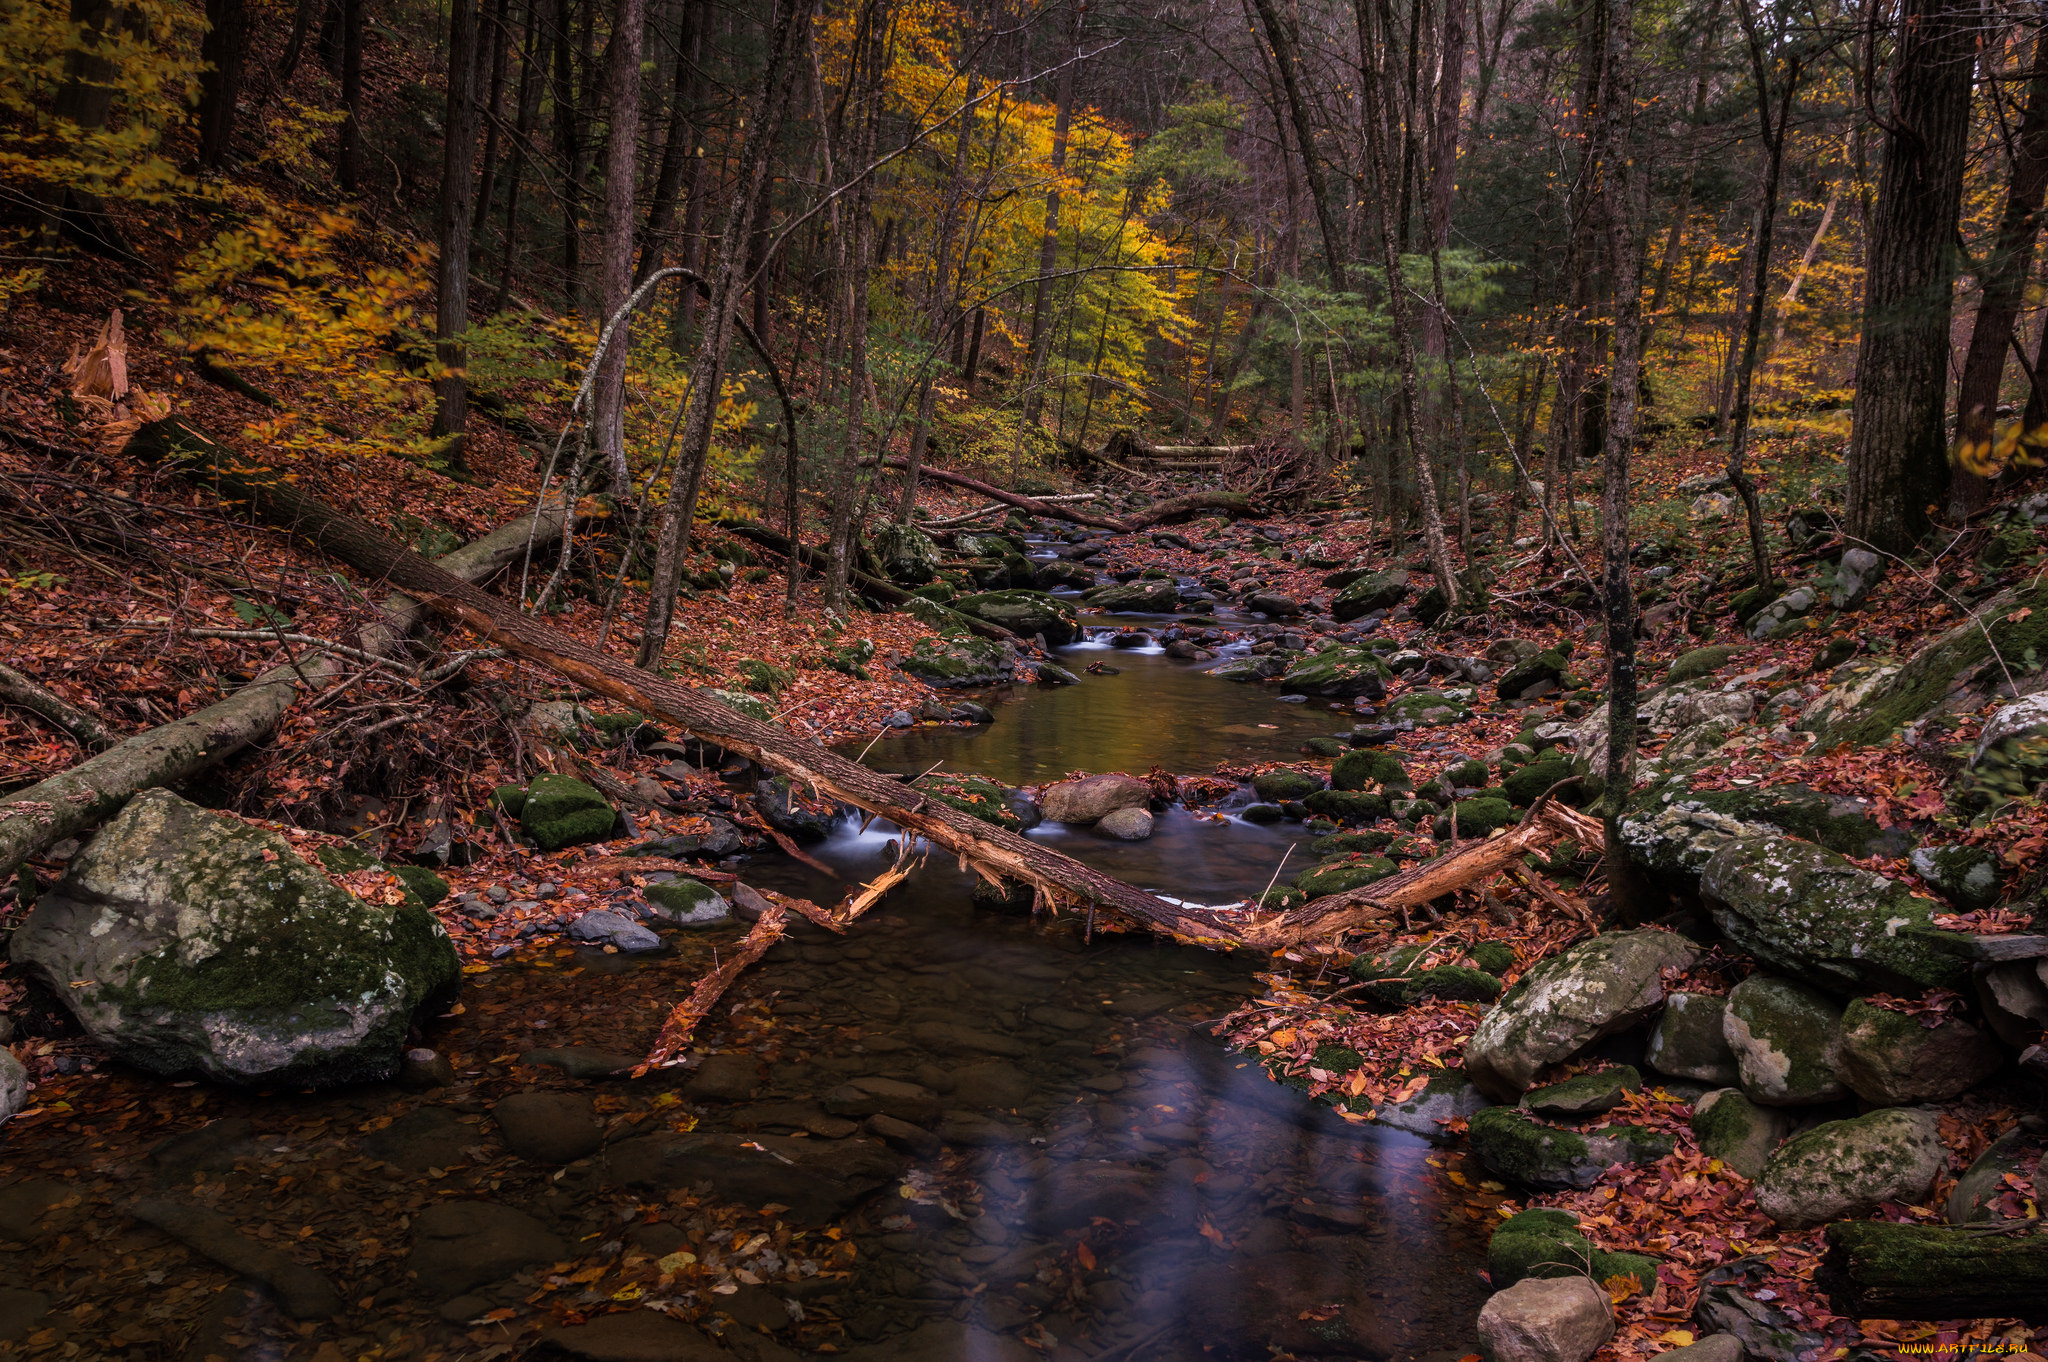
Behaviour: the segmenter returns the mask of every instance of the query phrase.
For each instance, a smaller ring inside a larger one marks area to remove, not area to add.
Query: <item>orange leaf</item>
[[[1096,1257],[1085,1241],[1078,1244],[1076,1248],[1076,1257],[1083,1269],[1091,1271],[1095,1269],[1097,1265]]]

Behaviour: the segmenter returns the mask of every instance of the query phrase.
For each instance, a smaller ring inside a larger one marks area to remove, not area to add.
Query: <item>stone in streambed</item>
[[[1201,1342],[1205,1356],[1224,1362],[1265,1362],[1276,1350],[1302,1357],[1391,1357],[1395,1350],[1379,1304],[1369,1291],[1370,1277],[1352,1271],[1336,1254],[1285,1251],[1232,1257],[1229,1261],[1206,1263],[1192,1272],[1176,1294],[1184,1312],[1184,1334]]]
[[[1613,1307],[1608,1294],[1585,1276],[1554,1279],[1527,1279],[1494,1295],[1480,1311],[1477,1328],[1491,1362],[1585,1362],[1614,1335]]]
[[[584,1323],[549,1329],[539,1339],[540,1356],[567,1356],[587,1362],[726,1362],[731,1356],[694,1327],[651,1310],[638,1309],[617,1313],[598,1315]]]
[[[1121,841],[1136,841],[1148,839],[1154,831],[1154,818],[1147,808],[1129,807],[1111,811],[1096,822],[1095,827],[1098,832]]]
[[[554,1067],[569,1077],[581,1080],[630,1077],[630,1071],[642,1062],[643,1056],[613,1052],[591,1047],[551,1047],[532,1050],[522,1053],[518,1061],[521,1065]]]
[[[511,1207],[484,1201],[440,1201],[429,1205],[413,1221],[414,1245],[407,1259],[408,1274],[429,1300],[445,1300],[506,1278],[522,1270],[565,1260],[572,1256],[569,1246],[533,1217]]]
[[[165,1076],[195,1072],[221,1082],[302,1087],[384,1079],[395,1073],[414,1013],[451,997],[461,977],[454,949],[434,917],[392,888],[385,903],[343,892],[281,837],[156,790],[136,796],[89,844],[11,938],[12,960],[49,984],[95,1040],[123,1061]]]
[[[240,1233],[226,1217],[212,1210],[151,1197],[130,1207],[134,1217],[168,1234],[188,1248],[239,1275],[260,1282],[274,1294],[287,1317],[298,1320],[331,1318],[343,1312],[344,1302],[332,1284],[317,1270],[299,1263],[280,1250]]]
[[[1740,1086],[1755,1102],[1779,1106],[1815,1105],[1844,1097],[1848,1091],[1835,1067],[1843,1015],[1828,998],[1799,984],[1759,974],[1745,979],[1731,991],[1723,1018],[1723,1034],[1736,1058]]]
[[[1468,1118],[1492,1105],[1462,1071],[1450,1070],[1434,1075],[1422,1090],[1401,1103],[1379,1105],[1372,1118],[1375,1123],[1416,1135],[1440,1144],[1455,1142],[1459,1137],[1446,1130],[1445,1123],[1455,1119]]]
[[[1280,768],[1257,775],[1252,781],[1252,788],[1261,800],[1278,803],[1302,799],[1323,788],[1324,782],[1317,776],[1288,768]]]
[[[838,1217],[898,1177],[904,1166],[901,1156],[880,1142],[857,1138],[829,1140],[763,1135],[696,1133],[684,1135],[654,1134],[616,1142],[605,1154],[606,1179],[613,1184],[648,1190],[686,1190],[705,1183],[712,1186],[720,1200],[754,1206],[777,1202],[789,1208],[783,1217],[796,1225],[817,1225]]]
[[[1408,574],[1403,568],[1367,574],[1351,581],[1331,602],[1331,616],[1341,622],[1348,622],[1372,613],[1391,610],[1409,595],[1411,588]]]
[[[1864,1215],[1889,1199],[1914,1204],[1928,1191],[1946,1159],[1935,1112],[1920,1108],[1887,1108],[1861,1117],[1825,1123],[1790,1140],[1768,1159],[1756,1179],[1757,1204],[1777,1225],[1799,1231],[1830,1221]]]
[[[1280,688],[1283,694],[1316,696],[1331,699],[1352,699],[1361,697],[1376,702],[1384,698],[1386,681],[1391,678],[1391,671],[1376,653],[1364,648],[1333,646],[1297,661],[1282,675]]]
[[[1399,758],[1391,752],[1354,749],[1338,759],[1333,765],[1330,784],[1333,789],[1339,791],[1362,791],[1375,788],[1410,790],[1414,787]]]
[[[556,1092],[527,1092],[504,1097],[493,1106],[492,1113],[508,1146],[523,1160],[562,1165],[587,1156],[601,1147],[603,1134],[590,1099],[579,1094]]]
[[[1072,825],[1092,824],[1118,808],[1148,808],[1152,791],[1146,782],[1122,773],[1108,773],[1079,779],[1056,782],[1046,787],[1040,797],[1040,808],[1046,821]]]
[[[519,816],[522,830],[544,851],[555,851],[572,844],[610,837],[617,821],[617,814],[594,787],[570,777],[549,773],[537,777],[529,784]]]
[[[649,884],[641,892],[659,919],[673,926],[694,927],[713,925],[729,920],[732,914],[731,904],[713,889],[694,879],[678,878]]]
[[[1581,1130],[1566,1130],[1543,1125],[1525,1112],[1511,1107],[1492,1107],[1476,1113],[1468,1122],[1468,1138],[1475,1157],[1498,1176],[1531,1187],[1557,1189],[1590,1187],[1608,1167],[1618,1163],[1635,1163],[1662,1157],[1673,1150],[1672,1137],[1635,1126],[1612,1126]]]
[[[1543,1117],[1565,1119],[1601,1114],[1621,1104],[1627,1094],[1641,1090],[1642,1081],[1639,1071],[1625,1065],[1577,1076],[1561,1082],[1530,1090],[1524,1096],[1521,1104],[1524,1109]]]
[[[582,913],[570,923],[567,934],[571,940],[590,945],[609,946],[621,951],[631,952],[658,949],[662,942],[655,933],[620,912],[607,909],[597,909]]]

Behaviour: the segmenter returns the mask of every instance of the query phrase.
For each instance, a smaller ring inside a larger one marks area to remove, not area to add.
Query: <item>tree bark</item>
[[[1049,164],[1052,184],[1048,191],[1030,323],[1023,414],[1026,423],[1038,424],[1042,410],[1042,386],[1052,338],[1049,311],[1052,273],[1057,260],[1058,235],[1061,212],[1060,178],[1064,174],[1070,133],[1075,74],[1079,59],[1087,0],[1068,0],[1069,24],[1057,86],[1053,141]]]
[[[14,705],[36,714],[70,736],[86,751],[99,751],[115,742],[94,716],[80,709],[26,675],[0,663],[0,704]]]
[[[1948,511],[1957,520],[1981,509],[1988,501],[1995,472],[1996,412],[2006,359],[2025,292],[2044,194],[2048,189],[2048,32],[2037,37],[2025,111],[2011,152],[2012,170],[1998,234],[1980,270],[1981,298],[1958,388],[1956,466],[1953,470]]]
[[[362,55],[367,0],[341,0],[341,105],[346,114],[341,129],[336,164],[336,181],[343,191],[353,193],[359,188],[362,134],[361,119]]]
[[[464,471],[468,397],[464,333],[468,324],[468,284],[473,201],[473,174],[476,149],[477,113],[474,83],[478,34],[478,0],[451,0],[443,175],[439,199],[436,325],[436,357],[440,372],[436,379],[437,409],[431,433],[448,439],[447,456],[452,469]]]
[[[930,800],[910,786],[779,728],[746,717],[688,686],[628,666],[528,617],[515,607],[402,548],[371,527],[305,495],[273,473],[250,465],[175,419],[145,425],[129,448],[145,457],[157,450],[179,451],[190,467],[203,468],[206,487],[264,522],[289,528],[292,534],[376,581],[387,583],[516,656],[535,662],[580,686],[671,722],[699,737],[775,771],[818,795],[852,804],[949,850],[990,880],[1021,882],[1038,890],[1054,907],[1090,902],[1165,933],[1216,945],[1234,945],[1238,935],[1226,922],[1202,910],[1168,903],[1019,836]]]
[[[1890,119],[1871,234],[1848,458],[1847,525],[1850,534],[1888,552],[1904,552],[1922,536],[1947,489],[1948,463],[1944,423],[1955,234],[1959,218],[1974,68],[1978,0],[1901,0]]]
[[[575,82],[571,0],[555,0],[552,127],[558,155],[562,164],[562,259],[564,310],[574,312],[581,307],[581,262],[580,219],[584,182],[581,130]]]
[[[539,94],[550,55],[543,39],[539,0],[528,0],[522,48],[521,71],[512,153],[510,161],[501,247],[500,276],[492,307],[493,314],[505,308],[510,294],[517,249],[519,199],[526,159],[531,143],[532,129],[538,113]]]
[[[470,266],[473,270],[478,260],[488,218],[496,194],[502,119],[501,108],[508,67],[510,16],[510,0],[495,0],[489,28],[490,77],[480,112],[485,128],[485,140],[470,232]]]
[[[636,222],[634,207],[640,100],[640,73],[645,31],[645,0],[617,0],[613,13],[613,30],[607,53],[608,133],[606,147],[604,232],[601,267],[601,316],[608,319],[624,304],[632,289]],[[632,491],[624,444],[625,374],[630,350],[631,317],[623,323],[618,343],[609,347],[600,363],[593,392],[593,421],[599,453],[608,469],[613,495],[624,497]]]
[[[1825,1227],[1827,1249],[1816,1279],[1835,1310],[1848,1317],[1923,1320],[2017,1317],[2033,1325],[2048,1324],[2048,1235],[2032,1227],[2014,1233],[2015,1227],[1916,1225],[1879,1222],[1839,1222]]]
[[[1326,263],[1333,291],[1344,292],[1347,286],[1343,241],[1332,219],[1328,192],[1314,143],[1313,130],[1301,86],[1296,53],[1299,44],[1292,27],[1278,11],[1273,0],[1253,0],[1272,50],[1288,107],[1306,183],[1324,243]]]
[[[230,154],[236,111],[248,44],[249,22],[246,0],[207,0],[206,10],[209,27],[201,46],[200,104],[196,115],[199,128],[198,161],[203,168],[218,169],[225,165]]]
[[[660,267],[687,170],[693,161],[695,131],[692,120],[696,98],[696,48],[699,8],[694,0],[683,5],[681,30],[676,41],[680,52],[672,85],[670,114],[646,225],[641,238],[640,259],[633,281],[636,286]],[[684,289],[684,296],[694,297],[693,289]]]

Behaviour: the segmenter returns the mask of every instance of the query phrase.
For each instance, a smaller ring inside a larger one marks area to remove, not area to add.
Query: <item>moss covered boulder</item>
[[[1569,660],[1561,650],[1546,649],[1512,667],[1496,684],[1496,692],[1501,700],[1515,700],[1535,693],[1547,694],[1564,688],[1569,668]]]
[[[2035,694],[2002,707],[1984,724],[1977,747],[1956,787],[1958,802],[1970,807],[1984,808],[2031,794],[2048,781],[2048,694]]]
[[[874,534],[873,545],[876,556],[890,580],[903,587],[917,587],[932,582],[937,575],[938,551],[931,537],[916,526],[902,523],[887,523]]]
[[[345,892],[280,837],[157,790],[138,795],[85,848],[12,936],[11,958],[52,988],[95,1041],[126,1063],[163,1075],[194,1074],[226,1083],[306,1087],[385,1079],[395,1073],[414,1013],[452,997],[460,978],[459,961],[439,923],[386,876],[362,875],[362,896]]]
[[[1719,670],[1744,651],[1742,647],[1727,645],[1710,645],[1683,653],[1673,661],[1664,678],[1667,683],[1686,681],[1708,676]]]
[[[1283,802],[1303,799],[1324,787],[1322,779],[1308,773],[1288,768],[1280,768],[1257,775],[1251,784],[1260,799],[1270,802]]]
[[[1494,1290],[1502,1290],[1523,1279],[1591,1275],[1595,1249],[1579,1230],[1579,1218],[1571,1212],[1548,1208],[1533,1208],[1514,1215],[1497,1226],[1487,1248],[1487,1276]]]
[[[1283,693],[1315,696],[1336,699],[1348,699],[1362,696],[1375,702],[1385,696],[1385,683],[1393,674],[1377,654],[1366,648],[1337,646],[1325,648],[1294,663],[1282,676],[1280,688]]]
[[[1836,1067],[1842,1012],[1827,996],[1793,981],[1757,973],[1742,981],[1730,992],[1723,1018],[1723,1032],[1736,1059],[1739,1085],[1752,1100],[1774,1106],[1803,1106],[1829,1102],[1848,1095]]]
[[[1691,1127],[1702,1151],[1752,1180],[1792,1130],[1792,1116],[1781,1109],[1754,1103],[1737,1088],[1729,1087],[1703,1094],[1694,1104]]]
[[[1453,1143],[1458,1137],[1445,1128],[1449,1121],[1468,1117],[1492,1105],[1461,1070],[1446,1070],[1434,1074],[1421,1090],[1401,1102],[1378,1105],[1372,1119],[1376,1123],[1439,1143]]]
[[[952,606],[959,613],[999,626],[1027,639],[1042,633],[1048,646],[1063,646],[1079,636],[1078,617],[1070,604],[1043,591],[1013,589],[981,593],[960,598]]]
[[[1911,991],[1962,984],[1969,977],[1968,939],[1933,926],[1931,918],[1941,905],[1914,896],[1904,885],[1857,867],[1841,856],[1807,842],[1780,837],[1750,836],[1734,839],[1714,854],[1702,872],[1699,889],[1723,935],[1771,969],[1846,995],[1874,990]]]
[[[1511,803],[1526,809],[1545,793],[1564,782],[1575,781],[1580,772],[1572,760],[1554,750],[1543,754],[1538,760],[1516,767],[1502,779],[1501,786]],[[1584,796],[1574,783],[1559,788],[1554,798],[1562,802],[1575,805],[1583,801]]]
[[[2002,1052],[1989,1034],[1961,1016],[1948,1015],[1930,1028],[1919,1019],[1860,998],[1851,1001],[1843,1011],[1836,1064],[1844,1083],[1862,1100],[1878,1107],[1951,1100],[1990,1076],[2001,1066]]]
[[[1383,572],[1355,576],[1332,601],[1330,611],[1334,619],[1347,622],[1369,614],[1391,611],[1407,597],[1412,589],[1408,573],[1400,568]]]
[[[1324,862],[1296,877],[1293,882],[1310,900],[1363,887],[1392,875],[1397,869],[1392,861],[1377,855],[1344,855]]]
[[[1571,1120],[1601,1114],[1621,1105],[1628,1094],[1639,1091],[1642,1086],[1641,1074],[1634,1067],[1624,1065],[1587,1073],[1531,1090],[1524,1095],[1520,1106],[1536,1115],[1552,1119]]]
[[[1402,696],[1387,705],[1384,716],[1386,723],[1402,730],[1453,725],[1471,720],[1472,711],[1461,702],[1434,691],[1416,691]]]
[[[1723,1032],[1727,997],[1712,994],[1679,992],[1670,994],[1645,1051],[1645,1062],[1657,1073],[1727,1086],[1738,1080],[1737,1060]]]
[[[903,671],[936,687],[966,687],[1002,684],[1014,677],[1014,661],[1002,646],[990,640],[964,635],[938,639],[922,638],[899,664]]]
[[[1699,949],[1682,936],[1655,928],[1601,934],[1531,968],[1488,1014],[1467,1042],[1464,1065],[1480,1088],[1498,1100],[1515,1100],[1545,1067],[1577,1055],[1600,1038],[1632,1027],[1652,1016],[1664,1002],[1663,970],[1691,966]]]
[[[1504,1106],[1487,1108],[1468,1119],[1468,1139],[1473,1153],[1485,1167],[1504,1179],[1533,1188],[1558,1189],[1590,1187],[1606,1169],[1616,1164],[1654,1160],[1670,1153],[1675,1145],[1672,1136],[1630,1124],[1569,1131],[1544,1124],[1520,1109]]]
[[[656,917],[669,925],[687,927],[699,927],[715,925],[728,921],[732,914],[731,904],[714,889],[694,879],[680,877],[648,884],[641,893],[654,910]]]
[[[1341,824],[1356,826],[1369,824],[1387,816],[1390,810],[1389,801],[1381,794],[1342,790],[1318,790],[1305,797],[1304,805],[1312,813],[1329,818]]]
[[[1460,841],[1486,837],[1496,830],[1514,823],[1517,818],[1517,810],[1503,798],[1482,796],[1454,802],[1434,820],[1433,831],[1439,841],[1449,841],[1454,834]]]
[[[551,773],[538,776],[529,784],[520,815],[521,829],[544,851],[555,851],[569,845],[602,839],[611,834],[618,819],[615,811],[594,787],[570,777]]]
[[[1330,782],[1333,789],[1348,791],[1392,788],[1406,790],[1412,789],[1412,783],[1399,758],[1391,751],[1353,750],[1340,757],[1333,765]]]
[[[1085,594],[1083,600],[1092,608],[1109,613],[1172,613],[1178,609],[1180,601],[1177,585],[1173,579],[1141,579],[1120,585],[1098,588]]]
[[[1768,1159],[1756,1178],[1757,1206],[1783,1229],[1799,1230],[1868,1213],[1887,1200],[1915,1204],[1929,1191],[1948,1154],[1939,1134],[1936,1112],[1926,1109],[1887,1108],[1858,1118],[1825,1123],[1790,1140]]]
[[[773,712],[768,703],[758,696],[744,692],[717,688],[705,688],[700,693],[747,717],[764,723],[772,720]]]

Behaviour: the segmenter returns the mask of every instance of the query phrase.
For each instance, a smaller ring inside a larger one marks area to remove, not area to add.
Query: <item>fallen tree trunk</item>
[[[442,569],[471,583],[481,583],[558,539],[575,518],[573,509],[561,499],[553,499],[512,522],[435,560]],[[430,613],[422,603],[396,592],[381,602],[382,618],[362,630],[359,636],[363,650],[382,656],[397,656],[403,641],[423,624]]]
[[[1066,506],[1001,489],[971,477],[925,465],[920,467],[920,475],[977,493],[1004,504],[1042,516],[1119,533],[1132,533],[1176,518],[1217,510],[1233,516],[1256,516],[1260,513],[1247,495],[1224,491],[1195,491],[1164,500],[1124,521],[1083,514]],[[907,471],[907,461],[896,455],[881,459],[882,466]]]
[[[1838,1222],[1825,1227],[1827,1250],[1815,1279],[1837,1313],[1852,1319],[1948,1320],[2015,1317],[2033,1325],[2048,1324],[2048,1233],[2011,1227],[1913,1225],[1887,1222]]]
[[[56,842],[102,822],[139,791],[188,779],[261,740],[277,726],[302,687],[319,690],[340,674],[340,664],[332,657],[310,651],[264,672],[228,697],[191,715],[121,741],[88,760],[0,800],[0,879],[10,876],[24,860]],[[487,576],[504,565],[507,542],[548,542],[560,533],[560,522],[549,508],[544,509],[441,559],[452,577]],[[424,616],[418,602],[396,595],[384,603],[384,617],[361,633],[365,652],[387,657]]]
[[[114,740],[93,716],[73,705],[31,678],[0,663],[0,701],[26,709],[51,723],[70,736],[89,752],[99,751],[113,744]]]
[[[863,594],[892,607],[906,607],[914,598],[912,594],[886,581],[850,567],[849,579]],[[754,521],[730,518],[717,522],[721,527],[785,556],[792,551],[787,537]],[[949,609],[934,602],[928,603],[945,611],[971,632],[998,642],[1010,642],[1022,647],[1030,646],[1027,640],[1001,626]],[[828,570],[829,561],[823,552],[798,544],[799,562],[822,573]]]
[[[771,904],[759,917],[734,952],[703,977],[688,996],[672,1010],[662,1026],[644,1061],[630,1072],[637,1078],[652,1068],[669,1066],[688,1043],[696,1028],[735,979],[784,935],[787,916],[782,906]]]
[[[535,662],[592,692],[676,724],[686,731],[806,786],[817,796],[848,803],[955,853],[965,865],[990,880],[1027,883],[1053,904],[1091,902],[1168,934],[1219,945],[1236,945],[1236,932],[1216,914],[1167,902],[1022,837],[959,812],[892,778],[770,724],[750,719],[700,692],[593,650],[390,541],[372,527],[307,496],[269,470],[252,467],[175,418],[145,425],[129,444],[132,455],[183,463],[230,506],[240,506],[367,575],[408,593],[511,654]]]
[[[1520,864],[1521,857],[1571,839],[1596,851],[1604,846],[1602,823],[1547,799],[1541,800],[1517,826],[1488,839],[1462,843],[1438,857],[1358,889],[1322,897],[1268,920],[1248,922],[1240,933],[1249,945],[1276,948],[1315,939],[1331,939],[1343,931],[1378,925],[1397,913],[1405,919],[1408,912],[1458,889],[1484,883]]]

